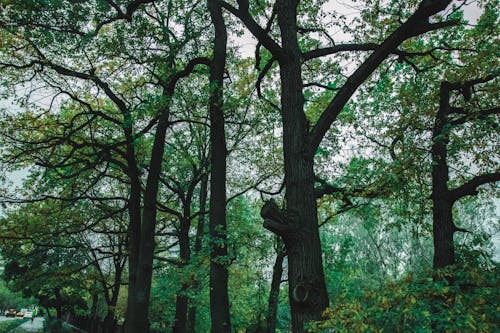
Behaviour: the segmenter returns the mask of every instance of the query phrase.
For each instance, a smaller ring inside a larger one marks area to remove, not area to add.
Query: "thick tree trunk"
[[[283,270],[283,262],[286,255],[279,243],[275,263],[273,267],[273,273],[270,291],[269,298],[268,306],[267,323],[267,333],[273,333],[276,331],[277,317],[277,313],[279,301],[278,297],[279,297],[280,288]]]
[[[176,296],[176,306],[175,317],[173,326],[172,331],[174,333],[182,333],[187,332],[187,322],[188,302],[188,298],[186,294],[188,288],[184,283]]]
[[[449,98],[449,91],[446,87],[446,85],[442,85],[440,92],[440,107],[436,115],[433,130],[433,142],[431,150],[432,156],[432,186],[433,220],[434,256],[433,265],[435,269],[455,264],[454,252],[453,235],[455,231],[455,227],[452,216],[452,207],[454,202],[448,188],[449,172],[447,161],[447,145],[449,141],[450,130],[450,126],[447,119],[450,111]]]
[[[215,30],[214,47],[214,55],[211,63],[210,74],[210,87],[211,87],[209,104],[210,130],[211,164],[210,193],[210,223],[209,227],[211,251],[210,272],[210,297],[211,331],[217,333],[231,332],[228,291],[227,248],[226,223],[226,147],[223,108],[223,81],[226,57],[227,33],[220,5],[217,0],[208,0],[208,7]]]
[[[433,199],[433,226],[434,248],[433,268],[436,269],[455,264],[455,256],[453,238],[455,227],[452,217],[452,205],[446,197],[442,199],[435,197]]]
[[[302,93],[301,56],[297,38],[296,9],[298,0],[280,0],[278,8],[278,21],[281,33],[283,49],[288,58],[280,61],[281,93],[281,102],[283,122],[283,139],[287,211],[290,229],[281,234],[284,240],[288,256],[288,267],[289,297],[292,315],[292,327],[294,332],[304,332],[304,324],[312,320],[319,320],[323,311],[329,304],[324,277],[321,247],[319,235],[316,201],[314,190],[313,154],[308,150],[307,141],[309,125],[304,113],[304,101]]]

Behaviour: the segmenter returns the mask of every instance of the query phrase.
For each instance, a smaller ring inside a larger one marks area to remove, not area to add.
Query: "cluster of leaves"
[[[499,290],[498,277],[500,267],[496,266],[485,271],[472,267],[449,267],[434,274],[434,278],[427,276],[416,276],[409,274],[403,278],[396,280],[388,281],[377,289],[367,288],[358,292],[347,290],[334,299],[332,307],[326,309],[323,314],[324,321],[311,323],[310,332],[431,332],[435,329],[441,332],[492,332],[497,330],[500,317],[497,301],[500,294]]]

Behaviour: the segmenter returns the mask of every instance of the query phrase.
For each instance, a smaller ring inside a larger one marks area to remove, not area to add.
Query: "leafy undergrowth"
[[[16,327],[29,320],[25,318],[21,319],[10,320],[1,322],[0,323],[0,333],[6,333],[10,331]]]
[[[500,306],[497,302],[500,298],[499,267],[485,271],[474,269],[465,269],[459,270],[451,268],[440,271],[432,278],[416,278],[410,275],[403,279],[386,283],[384,287],[377,290],[365,290],[360,298],[350,295],[348,291],[336,299],[334,305],[323,312],[324,321],[310,323],[309,332],[414,332],[431,333],[434,327],[435,331],[455,333],[468,332],[498,332],[500,320]]]

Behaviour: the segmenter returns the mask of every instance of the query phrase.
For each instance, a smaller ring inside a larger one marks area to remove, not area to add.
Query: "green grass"
[[[29,320],[30,319],[24,318],[23,319],[19,319],[11,320],[0,322],[0,333],[6,333],[25,322]]]

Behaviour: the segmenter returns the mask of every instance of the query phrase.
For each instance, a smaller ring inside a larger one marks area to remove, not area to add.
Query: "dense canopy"
[[[499,329],[499,193],[500,29],[498,1],[432,0],[413,1],[259,0],[90,0],[0,0],[0,256],[2,264],[1,308],[41,305],[54,332],[61,331],[63,319],[90,332],[492,332]]]

